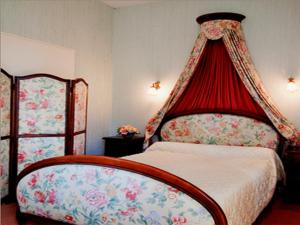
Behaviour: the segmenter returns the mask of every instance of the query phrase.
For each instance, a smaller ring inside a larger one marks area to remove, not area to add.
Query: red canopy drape
[[[165,119],[172,118],[181,115],[186,115],[196,113],[214,113],[218,112],[223,113],[228,113],[236,115],[242,115],[265,121],[266,122],[271,123],[264,111],[254,100],[252,96],[250,95],[238,74],[227,51],[222,39],[216,40],[208,40],[199,61],[191,78],[185,90],[172,108],[167,113]]]

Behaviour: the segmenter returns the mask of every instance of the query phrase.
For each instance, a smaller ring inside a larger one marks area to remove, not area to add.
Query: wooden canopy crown
[[[217,13],[213,13],[205,14],[200,16],[196,18],[197,23],[201,24],[208,21],[213,20],[221,20],[219,19],[234,20],[240,22],[247,17],[244,16],[244,15],[236,13],[223,12],[219,12]]]

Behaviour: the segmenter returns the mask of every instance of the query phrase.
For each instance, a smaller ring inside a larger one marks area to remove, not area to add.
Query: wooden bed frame
[[[225,215],[223,211],[219,205],[210,197],[203,191],[194,185],[185,180],[170,173],[152,166],[124,159],[101,156],[62,156],[43,160],[39,162],[33,164],[26,168],[21,172],[17,178],[17,184],[25,176],[32,172],[41,168],[57,165],[75,164],[94,165],[101,166],[123,170],[128,171],[146,176],[162,182],[171,186],[181,191],[191,197],[202,205],[212,216],[214,220],[216,225],[227,225],[227,220]],[[25,221],[25,219],[30,219],[38,217],[30,214],[23,213],[22,214],[18,208],[17,213],[17,218],[20,223]]]

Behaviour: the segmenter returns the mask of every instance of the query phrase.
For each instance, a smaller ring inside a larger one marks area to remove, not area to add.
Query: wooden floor
[[[255,225],[300,225],[300,204],[293,204],[284,202],[281,197],[276,197],[268,207],[264,211],[260,216],[255,223]],[[16,204],[2,204],[1,207],[1,225],[18,225],[17,221],[15,217],[16,211]],[[25,223],[28,225],[60,225],[63,223],[56,223],[46,222],[41,219],[38,221],[32,221]]]

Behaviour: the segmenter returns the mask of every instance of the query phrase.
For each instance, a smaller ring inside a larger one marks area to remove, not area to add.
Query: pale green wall
[[[111,64],[112,32],[112,19],[113,9],[107,6],[98,0],[1,0],[1,31],[15,34],[30,38],[48,42],[69,48],[74,49],[76,53],[75,74],[86,79],[89,84],[89,103],[88,126],[88,142],[87,140],[88,153],[93,154],[98,154],[102,153],[102,144],[101,137],[109,134],[109,130],[111,119],[111,101],[112,83],[111,78],[112,68]]]

